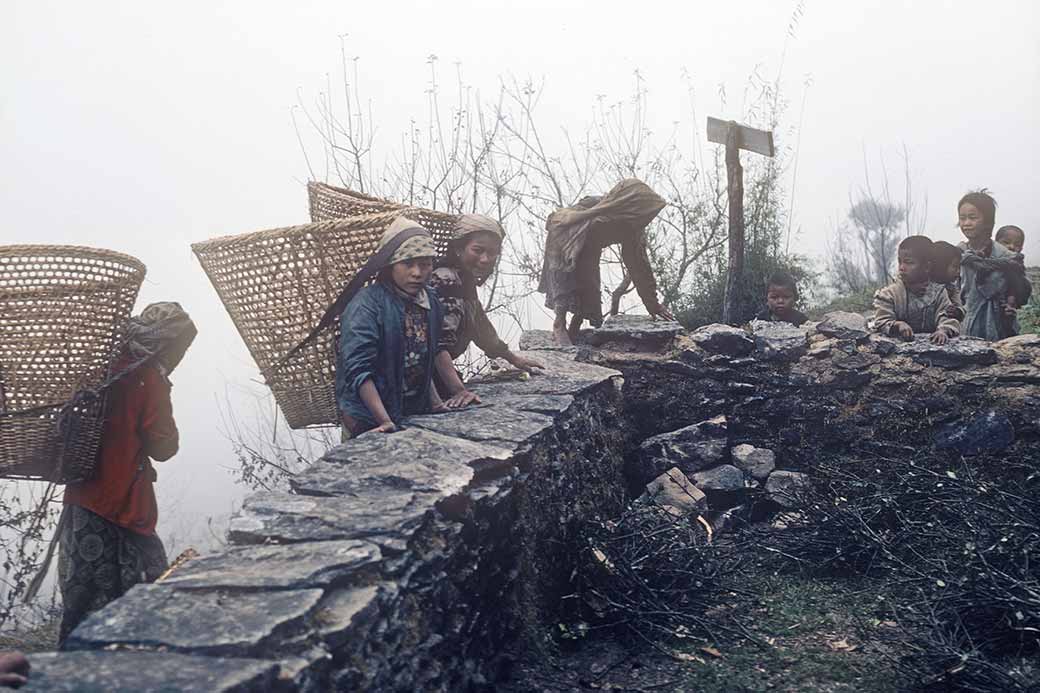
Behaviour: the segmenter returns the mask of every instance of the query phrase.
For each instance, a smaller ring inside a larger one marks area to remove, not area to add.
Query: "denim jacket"
[[[429,300],[429,347],[424,389],[417,401],[423,402],[423,411],[404,411],[404,300],[390,287],[380,281],[360,290],[350,302],[341,317],[341,335],[338,350],[336,380],[336,399],[340,411],[362,422],[375,426],[374,417],[360,398],[360,388],[366,379],[372,379],[390,418],[398,424],[404,416],[428,412],[433,363],[438,347],[443,316],[441,304],[433,291],[425,287]]]

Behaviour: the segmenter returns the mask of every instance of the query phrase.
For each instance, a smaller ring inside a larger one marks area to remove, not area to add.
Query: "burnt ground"
[[[706,693],[740,691],[859,692],[892,691],[901,689],[896,663],[909,636],[867,583],[764,575],[749,578],[745,586],[749,596],[730,594],[731,600],[718,608],[736,611],[757,641],[722,644],[676,640],[666,646],[670,654],[629,634],[592,631],[562,647],[555,658],[530,654],[516,665],[508,682],[497,689],[513,693],[532,691],[701,691]]]

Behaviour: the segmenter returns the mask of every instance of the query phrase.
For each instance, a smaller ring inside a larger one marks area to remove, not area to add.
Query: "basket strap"
[[[272,371],[282,365],[319,335],[325,329],[338,319],[356,293],[387,264],[392,256],[405,241],[413,237],[428,234],[422,227],[416,226],[400,233],[368,259],[365,264],[344,288],[336,299],[327,309],[316,327],[298,344],[272,366]]]

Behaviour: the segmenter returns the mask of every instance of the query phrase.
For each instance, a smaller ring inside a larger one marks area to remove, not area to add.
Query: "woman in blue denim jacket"
[[[350,301],[341,318],[341,335],[337,360],[336,397],[344,427],[353,437],[365,431],[394,432],[406,416],[445,409],[431,382],[435,359],[439,346],[443,312],[436,294],[426,286],[437,250],[430,235],[415,222],[401,217],[394,221],[383,235],[376,251],[377,257],[396,245],[385,266],[380,269],[376,282],[360,290]]]

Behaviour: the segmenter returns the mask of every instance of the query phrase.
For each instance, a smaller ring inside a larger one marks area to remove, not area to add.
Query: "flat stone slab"
[[[437,433],[418,427],[413,427],[389,434],[370,432],[335,447],[308,468],[290,480],[293,490],[302,495],[347,495],[357,498],[367,495],[382,495],[389,491],[407,490],[416,495],[426,494],[436,496],[432,501],[462,492],[473,478],[476,469],[487,466],[498,467],[512,456],[511,450],[501,446],[475,442]]]
[[[620,314],[608,316],[600,327],[592,331],[589,337],[589,342],[594,345],[601,345],[610,342],[630,342],[652,347],[663,347],[684,329],[677,321],[655,319],[647,315],[624,315]]]
[[[644,476],[649,479],[655,478],[671,467],[676,467],[687,475],[718,464],[724,460],[728,444],[728,435],[727,420],[723,415],[715,418],[648,438],[640,446],[639,453],[640,467]]]
[[[759,358],[776,361],[795,361],[807,353],[808,343],[807,333],[804,328],[797,327],[789,323],[759,320],[754,320],[750,323],[756,346],[756,354]]]
[[[704,493],[698,488],[677,468],[673,467],[662,474],[648,484],[638,501],[649,503],[654,503],[675,515],[682,515],[707,510],[707,499]]]
[[[826,314],[816,326],[816,330],[822,334],[839,339],[861,341],[866,339],[869,335],[869,331],[866,318],[861,314],[843,311],[834,311]]]
[[[252,657],[270,655],[278,645],[276,633],[297,627],[318,603],[323,593],[322,589],[274,590],[251,592],[217,590],[211,591],[179,590],[167,585],[143,584],[132,588],[124,596],[91,615],[69,635],[65,645],[68,650],[99,649],[111,644],[136,645],[206,654]]]
[[[749,476],[760,481],[765,480],[775,469],[775,455],[772,450],[756,447],[746,444],[740,444],[732,448],[731,455],[733,465]]]
[[[995,346],[999,348],[1003,347],[1020,349],[1031,348],[1040,348],[1040,334],[1030,333],[1006,338],[995,343]]]
[[[448,436],[479,442],[489,442],[511,449],[545,431],[553,426],[553,419],[545,414],[517,409],[512,406],[517,398],[511,398],[507,403],[490,397],[485,403],[448,413],[411,417],[406,424]]]
[[[730,356],[745,356],[751,353],[755,347],[755,342],[745,330],[725,324],[713,324],[700,327],[690,334],[690,339],[704,350],[712,353]]]
[[[998,359],[997,353],[990,343],[979,338],[969,337],[958,337],[941,346],[931,343],[927,335],[917,335],[914,341],[899,344],[896,350],[897,354],[910,357],[915,361],[924,365],[955,368],[967,365],[988,365],[996,363]]]
[[[261,492],[246,498],[241,509],[230,521],[229,536],[236,543],[254,544],[267,542],[290,543],[368,538],[382,548],[398,551],[403,549],[408,538],[420,524],[425,513],[435,505],[436,499],[431,493],[418,496],[410,490],[389,488],[377,494],[373,493],[356,496],[309,496],[280,492]]]
[[[323,588],[346,579],[381,561],[381,552],[375,544],[357,540],[347,540],[280,545],[242,546],[229,548],[219,553],[193,559],[165,579],[161,584],[186,589],[215,589],[220,588],[263,589],[267,588],[290,589]]]
[[[737,468],[727,463],[713,468],[694,473],[689,477],[695,486],[703,491],[714,492],[729,492],[743,490],[745,487],[744,474]]]
[[[622,376],[619,371],[574,360],[575,353],[568,353],[564,351],[535,351],[521,353],[545,365],[545,370],[532,374],[530,379],[506,382],[474,383],[471,389],[479,395],[486,403],[491,403],[497,398],[539,395],[578,395],[611,379]]]
[[[263,660],[192,656],[168,652],[159,653],[143,651],[72,651],[31,654],[30,659],[32,668],[29,682],[19,690],[29,692],[74,693],[171,693],[177,691],[205,691],[215,693],[243,693],[247,691],[272,690],[280,667],[277,663]]]

